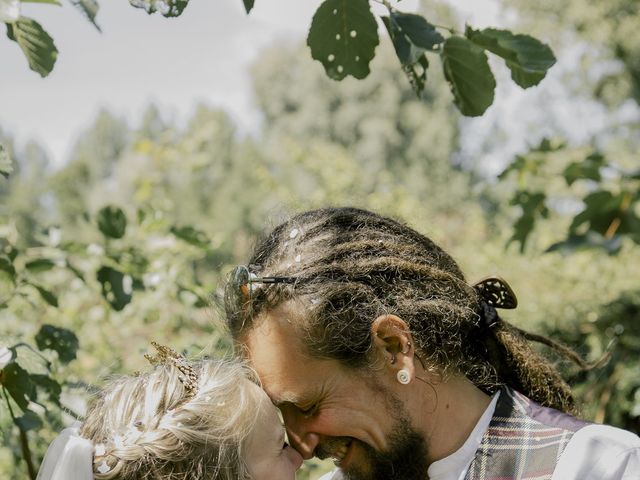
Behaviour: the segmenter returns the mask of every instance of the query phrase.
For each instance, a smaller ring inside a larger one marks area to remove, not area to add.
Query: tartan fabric
[[[492,419],[466,475],[464,480],[550,480],[561,454],[575,432],[589,424],[556,410],[543,407],[508,387],[502,387]]]

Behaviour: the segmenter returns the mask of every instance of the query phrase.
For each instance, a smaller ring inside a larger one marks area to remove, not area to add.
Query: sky
[[[44,79],[30,69],[18,45],[0,35],[0,127],[15,137],[19,145],[30,139],[38,140],[48,152],[54,165],[61,165],[67,157],[75,141],[84,129],[91,125],[99,110],[105,108],[135,124],[149,103],[155,103],[166,117],[183,123],[201,100],[229,112],[241,131],[250,132],[257,130],[260,121],[251,96],[249,67],[263,48],[276,42],[299,43],[304,41],[311,19],[321,0],[257,0],[253,12],[246,16],[241,0],[192,0],[180,17],[169,19],[131,7],[127,0],[101,0],[97,21],[102,30],[101,34],[66,0],[62,0],[62,7],[37,3],[23,5],[22,14],[37,19],[54,39],[60,54],[53,72]],[[586,135],[601,123],[598,113],[583,105],[561,103],[565,96],[560,73],[553,73],[536,89],[523,91],[514,86],[505,70],[497,72],[498,86],[495,104],[481,119],[467,120],[462,149],[470,156],[491,156],[484,161],[500,164],[506,160],[492,160],[494,154],[482,151],[483,138],[487,136],[495,124],[517,116],[519,126],[511,125],[508,144],[501,154],[505,157],[526,146],[528,125],[535,121],[541,98],[552,107],[560,123],[571,126],[576,116],[584,119],[575,135]],[[476,27],[501,25],[503,20],[494,0],[456,0],[455,5],[462,13],[462,20],[472,23]],[[404,0],[398,4],[405,11],[415,11],[419,0]]]
[[[250,131],[257,126],[257,114],[252,102],[248,67],[264,47],[276,42],[304,42],[311,19],[321,0],[257,0],[253,12],[246,16],[241,0],[192,0],[180,17],[169,19],[131,7],[127,0],[101,0],[97,21],[102,30],[102,35],[66,0],[61,7],[42,4],[23,4],[22,14],[36,19],[54,39],[60,54],[53,72],[44,79],[29,69],[24,56],[16,43],[0,36],[0,126],[17,138],[18,142],[34,139],[42,143],[51,155],[55,164],[62,163],[82,129],[88,126],[101,108],[106,108],[134,122],[150,102],[156,103],[164,114],[183,121],[199,100],[229,111],[240,128]],[[406,11],[415,11],[418,0],[404,0],[401,8]],[[460,2],[482,6],[487,0]]]

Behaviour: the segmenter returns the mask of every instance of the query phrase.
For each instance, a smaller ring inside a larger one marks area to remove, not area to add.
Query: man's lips
[[[348,463],[350,459],[354,443],[353,439],[346,439],[336,444],[322,446],[317,454],[318,458],[332,458],[336,466],[342,467]]]

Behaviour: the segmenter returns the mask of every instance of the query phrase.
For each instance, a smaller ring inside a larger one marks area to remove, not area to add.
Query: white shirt
[[[640,480],[640,437],[630,432],[610,426],[593,424],[585,426],[575,433],[565,448],[554,470],[551,480]],[[493,416],[499,394],[497,392],[466,441],[459,449],[448,456],[431,464],[428,469],[429,480],[463,480]],[[334,472],[322,476],[319,480],[330,480]]]

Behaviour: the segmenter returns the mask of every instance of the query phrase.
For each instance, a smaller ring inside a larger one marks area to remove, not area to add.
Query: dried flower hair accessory
[[[158,351],[156,355],[145,354],[144,357],[153,365],[173,365],[179,372],[178,378],[183,385],[186,393],[186,398],[192,398],[197,394],[198,388],[198,376],[194,369],[185,357],[171,348],[152,341],[151,344]]]

